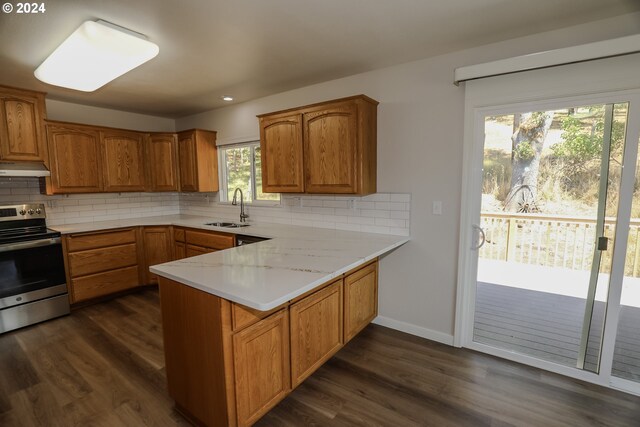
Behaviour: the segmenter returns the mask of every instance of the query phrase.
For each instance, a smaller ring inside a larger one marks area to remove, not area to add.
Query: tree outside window
[[[237,145],[221,149],[222,163],[221,175],[223,182],[221,197],[221,201],[227,201],[231,199],[236,188],[240,188],[243,193],[245,202],[249,203],[262,202],[269,202],[276,203],[280,201],[280,193],[262,193],[262,174],[260,146],[258,142],[247,144]]]

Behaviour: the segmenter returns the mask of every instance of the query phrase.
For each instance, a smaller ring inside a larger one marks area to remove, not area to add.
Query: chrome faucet
[[[240,222],[246,222],[246,218],[250,217],[247,213],[246,215],[244,209],[243,194],[241,188],[236,188],[234,192],[232,203],[232,205],[236,206],[237,204],[237,194],[239,191],[240,195],[240,205],[241,209],[240,214]]]

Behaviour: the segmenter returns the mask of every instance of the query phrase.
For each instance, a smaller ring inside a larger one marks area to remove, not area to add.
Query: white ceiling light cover
[[[104,21],[86,21],[73,33],[36,69],[34,74],[40,81],[53,85],[88,92],[94,91],[111,81],[157,56],[159,49],[157,45],[145,39],[141,35]]]

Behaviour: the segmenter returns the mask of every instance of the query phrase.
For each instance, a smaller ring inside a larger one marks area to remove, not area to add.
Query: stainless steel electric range
[[[60,233],[47,228],[46,223],[45,208],[43,204],[26,204],[24,205],[0,206],[0,334],[9,331],[66,314],[70,312]]]

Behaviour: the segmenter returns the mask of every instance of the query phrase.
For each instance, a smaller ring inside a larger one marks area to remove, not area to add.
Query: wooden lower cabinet
[[[291,329],[291,378],[293,389],[297,386],[343,346],[343,306],[342,285],[343,279],[339,279],[331,285],[291,305],[290,309]]]
[[[139,282],[139,274],[137,265],[123,268],[75,278],[71,280],[71,288],[73,289],[74,301],[77,302],[86,300],[129,289],[138,286]]]
[[[166,369],[170,396],[176,401],[176,408],[195,425],[216,426],[250,426],[272,408],[343,346],[347,333],[354,335],[373,319],[377,309],[377,275],[377,260],[324,285],[320,289],[267,312],[260,312],[163,277],[159,277]]]
[[[213,252],[219,250],[231,248],[235,246],[235,235],[227,233],[176,227],[173,232],[174,240],[174,259],[181,259]]]
[[[186,258],[187,256],[185,243],[176,241],[175,243],[174,241],[174,259],[177,260]]]
[[[171,261],[173,258],[173,249],[171,237],[171,229],[167,226],[145,227],[142,230],[145,264],[144,263],[145,284],[157,284],[157,276],[149,271],[150,266]]]
[[[378,278],[378,262],[376,261],[367,265],[352,273],[345,276],[344,287],[344,335],[346,343],[365,327],[377,316],[378,310],[378,292],[377,288]]]
[[[238,426],[250,426],[287,395],[291,388],[289,362],[289,334],[288,311],[284,309],[234,335],[233,340],[233,345],[235,376],[235,391]]]
[[[139,265],[143,264],[140,256],[141,252],[138,241],[138,228],[133,228],[117,230],[74,234],[64,236],[65,260],[66,258],[70,298],[72,304],[114,293],[139,286],[141,282]]]
[[[213,249],[194,245],[187,244],[186,247],[186,257],[189,257],[201,255],[217,251],[217,249]]]

